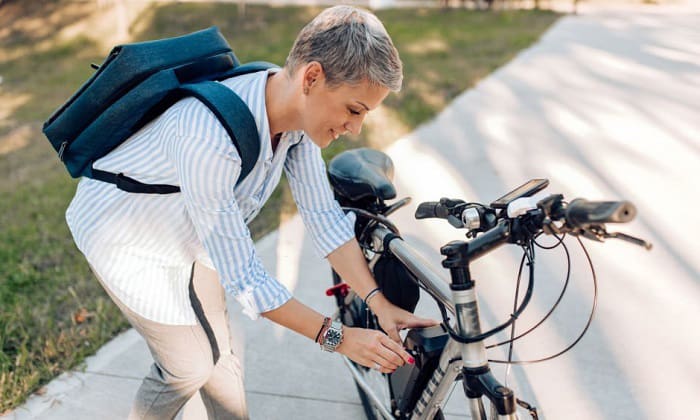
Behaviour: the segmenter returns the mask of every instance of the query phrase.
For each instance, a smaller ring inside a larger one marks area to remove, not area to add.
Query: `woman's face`
[[[359,134],[364,120],[368,112],[379,106],[389,92],[387,88],[369,84],[366,80],[358,85],[343,84],[330,89],[325,82],[325,78],[321,75],[308,81],[308,92],[304,94],[306,98],[303,112],[303,129],[319,147],[324,148],[340,136],[347,133]]]

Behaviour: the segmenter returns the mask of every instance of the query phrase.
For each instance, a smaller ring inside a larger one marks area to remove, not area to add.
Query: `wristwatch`
[[[342,343],[343,337],[342,323],[339,321],[333,321],[327,328],[324,334],[321,342],[321,346],[323,350],[330,352],[334,352],[338,346]]]

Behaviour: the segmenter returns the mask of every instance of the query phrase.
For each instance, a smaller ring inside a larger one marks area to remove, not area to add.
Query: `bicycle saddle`
[[[394,173],[393,161],[384,153],[376,150],[365,148],[359,148],[341,153],[332,159],[328,167],[328,173],[331,184],[336,192],[341,196],[352,201],[356,201],[368,197],[376,197],[382,200],[392,199],[396,197],[396,191],[392,181]]]

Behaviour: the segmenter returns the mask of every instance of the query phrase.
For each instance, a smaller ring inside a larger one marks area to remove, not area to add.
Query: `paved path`
[[[654,242],[653,252],[619,242],[589,245],[599,279],[599,310],[589,334],[575,349],[550,363],[513,368],[508,381],[548,419],[685,419],[693,410],[682,406],[700,396],[700,336],[697,324],[700,319],[700,247],[695,240],[700,232],[696,211],[700,206],[700,29],[700,9],[650,7],[592,12],[561,19],[538,43],[453,102],[441,115],[387,149],[395,161],[399,194],[412,196],[415,204],[395,217],[406,238],[438,262],[437,247],[461,234],[438,222],[413,223],[410,216],[417,203],[445,196],[487,201],[532,177],[547,177],[552,181],[548,191],[597,199],[629,199],[636,203],[641,216],[624,230]],[[231,315],[245,361],[247,394],[252,419],[359,419],[362,413],[354,387],[338,357],[323,353],[307,341],[264,320],[253,322],[243,318],[234,304]],[[124,419],[139,382],[150,362],[146,347],[132,330],[114,339],[88,361],[86,370],[67,373],[46,386],[46,392],[1,419]],[[300,300],[327,314],[332,311],[332,302],[321,293],[330,282],[327,267],[314,254],[297,217],[258,243],[259,252],[268,268],[282,279]],[[574,266],[571,290],[554,320],[516,347],[516,357],[527,359],[548,354],[567,345],[583,326],[591,300],[591,288],[582,254],[571,244]],[[492,325],[507,316],[518,255],[498,250],[498,261],[482,260],[475,265],[485,322]],[[559,250],[538,256],[536,296],[521,326],[535,320],[554,300],[565,269]],[[448,418],[462,418],[464,398],[455,394],[447,408]],[[187,406],[184,418],[203,418],[197,400]],[[418,310],[425,315],[435,313],[425,298]]]

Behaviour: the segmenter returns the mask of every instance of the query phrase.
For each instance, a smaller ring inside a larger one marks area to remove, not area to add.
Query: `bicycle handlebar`
[[[494,229],[500,220],[512,220],[511,228],[521,229],[525,223],[531,232],[543,230],[547,233],[569,233],[600,241],[607,238],[618,238],[643,246],[649,249],[651,245],[640,239],[621,234],[610,234],[605,231],[605,223],[627,223],[634,219],[637,212],[635,207],[630,201],[594,201],[578,198],[566,204],[562,195],[556,194],[537,201],[531,197],[516,199],[509,203],[507,209],[501,210],[477,203],[467,203],[461,200],[443,198],[438,202],[424,202],[419,205],[415,214],[416,219],[435,218],[445,219],[456,228],[467,228],[467,237],[476,237],[477,233],[482,233]],[[564,222],[560,227],[551,222]]]
[[[563,219],[573,227],[583,227],[593,224],[616,223],[624,223],[632,221],[636,215],[636,208],[630,201],[590,201],[581,198],[577,198],[567,205],[563,214],[556,214],[557,220]],[[452,222],[452,218],[460,221],[461,227],[470,227],[464,222],[473,219],[470,213],[475,210],[484,212],[489,211],[495,212],[496,210],[483,205],[468,204],[460,200],[442,198],[440,202],[426,202],[420,203],[415,213],[415,219],[438,218],[445,219]],[[538,208],[542,202],[537,203]]]

